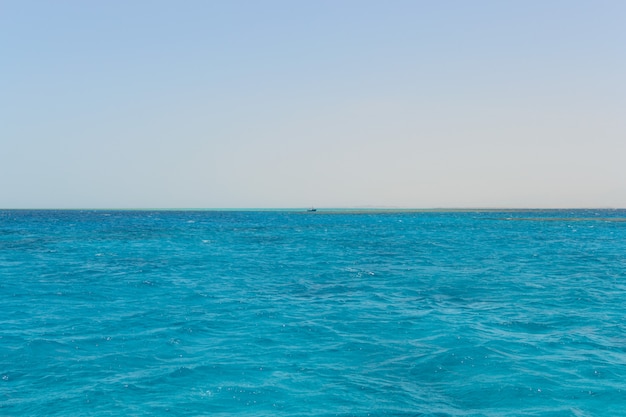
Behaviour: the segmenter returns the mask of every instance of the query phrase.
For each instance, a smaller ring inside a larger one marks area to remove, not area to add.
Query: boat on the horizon
[[[316,208],[312,207],[308,209],[307,208],[307,212],[316,212],[317,210]]]

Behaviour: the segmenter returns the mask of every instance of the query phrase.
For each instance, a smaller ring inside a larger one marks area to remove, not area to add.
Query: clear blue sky
[[[505,1],[323,1],[153,1],[58,1],[0,0],[0,208],[173,207],[347,207],[352,206],[439,207],[626,207],[626,1],[519,0]]]

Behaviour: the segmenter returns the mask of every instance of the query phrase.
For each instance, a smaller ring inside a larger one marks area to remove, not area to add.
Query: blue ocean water
[[[626,210],[470,212],[120,211],[5,211],[0,211],[0,416],[110,416],[114,415],[231,416],[626,416]]]

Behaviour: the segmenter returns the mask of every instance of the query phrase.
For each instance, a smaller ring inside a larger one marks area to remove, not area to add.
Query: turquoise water
[[[626,211],[406,212],[320,212],[140,211],[0,211],[0,416],[101,416],[122,415],[223,416],[621,416],[626,412]]]

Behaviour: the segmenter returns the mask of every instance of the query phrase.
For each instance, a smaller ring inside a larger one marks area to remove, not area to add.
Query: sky
[[[0,0],[0,208],[287,208],[310,207],[485,208],[626,207],[626,1],[514,0],[507,1],[401,0],[255,0],[203,1],[119,0],[96,1],[48,0]]]

